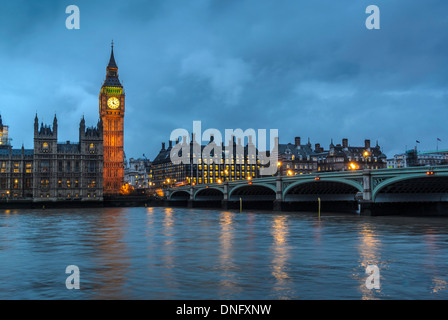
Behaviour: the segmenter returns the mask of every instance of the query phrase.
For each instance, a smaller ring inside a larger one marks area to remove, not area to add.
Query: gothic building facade
[[[103,194],[102,182],[103,176],[102,166],[103,160],[103,129],[101,119],[95,127],[86,128],[84,116],[81,120],[79,126],[79,142],[75,143],[68,141],[64,143],[58,142],[58,125],[56,115],[54,118],[52,127],[42,123],[39,129],[38,118],[36,114],[34,126],[33,175],[33,191],[32,195],[35,200],[103,200]]]
[[[124,155],[123,144],[125,93],[118,77],[118,69],[114,56],[112,43],[110,59],[106,69],[107,73],[99,95],[99,120],[95,127],[86,127],[84,116],[79,122],[79,140],[75,142],[67,141],[63,143],[58,141],[58,120],[55,114],[52,125],[39,123],[37,113],[34,122],[34,149],[13,149],[10,142],[8,126],[3,125],[0,115],[0,199],[32,199],[36,201],[80,200],[85,201],[102,201],[105,194],[110,195],[119,194],[124,182]]]

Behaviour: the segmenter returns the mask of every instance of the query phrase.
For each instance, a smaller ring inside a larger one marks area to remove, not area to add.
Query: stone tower
[[[103,133],[103,189],[105,195],[110,195],[119,194],[120,190],[124,183],[124,150],[123,146],[124,128],[125,98],[125,94],[118,76],[118,68],[114,57],[113,44],[112,42],[111,54],[109,63],[106,69],[106,78],[102,86],[99,96],[99,112],[102,123]]]

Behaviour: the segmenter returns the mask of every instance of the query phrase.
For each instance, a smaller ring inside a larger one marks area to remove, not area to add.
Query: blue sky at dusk
[[[420,140],[419,150],[432,150],[436,149],[436,139],[440,137],[439,149],[448,149],[448,2],[444,0],[368,0],[273,1],[269,0],[199,0],[67,1],[53,0],[29,1],[3,1],[0,15],[1,115],[4,123],[10,126],[13,147],[33,148],[33,118],[37,112],[40,120],[50,125],[56,112],[59,123],[59,141],[77,141],[80,118],[84,115],[87,126],[97,125],[98,117],[98,95],[105,77],[112,38],[120,79],[126,91],[125,150],[127,158],[145,155],[153,160],[163,143],[168,141],[171,131],[177,128],[192,130],[193,121],[201,119],[203,129],[279,129],[280,143],[293,142],[296,135],[328,148],[332,137],[336,144],[347,137],[350,145],[363,145],[365,139],[378,140],[388,157],[415,146],[415,141]],[[381,30],[366,30],[366,6],[376,4],[381,9]],[[67,30],[65,7],[76,4],[81,11],[80,30]]]

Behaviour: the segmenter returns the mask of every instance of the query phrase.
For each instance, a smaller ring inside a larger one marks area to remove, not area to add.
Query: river
[[[238,212],[234,211],[158,207],[152,208],[88,208],[84,209],[4,210],[0,211],[0,299],[195,299],[247,299],[251,300],[298,299],[448,299],[448,220],[444,218],[400,217],[371,217],[348,214],[324,214],[320,218],[314,213],[276,213],[257,211]],[[66,280],[72,274],[65,269],[73,264],[79,271],[79,289],[67,289]]]

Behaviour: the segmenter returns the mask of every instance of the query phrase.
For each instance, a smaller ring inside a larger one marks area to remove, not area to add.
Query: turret
[[[38,117],[36,112],[34,123],[34,136],[37,136],[39,128]]]
[[[58,127],[56,114],[55,114],[53,122],[53,132],[54,136],[58,137],[57,136],[57,129]]]

